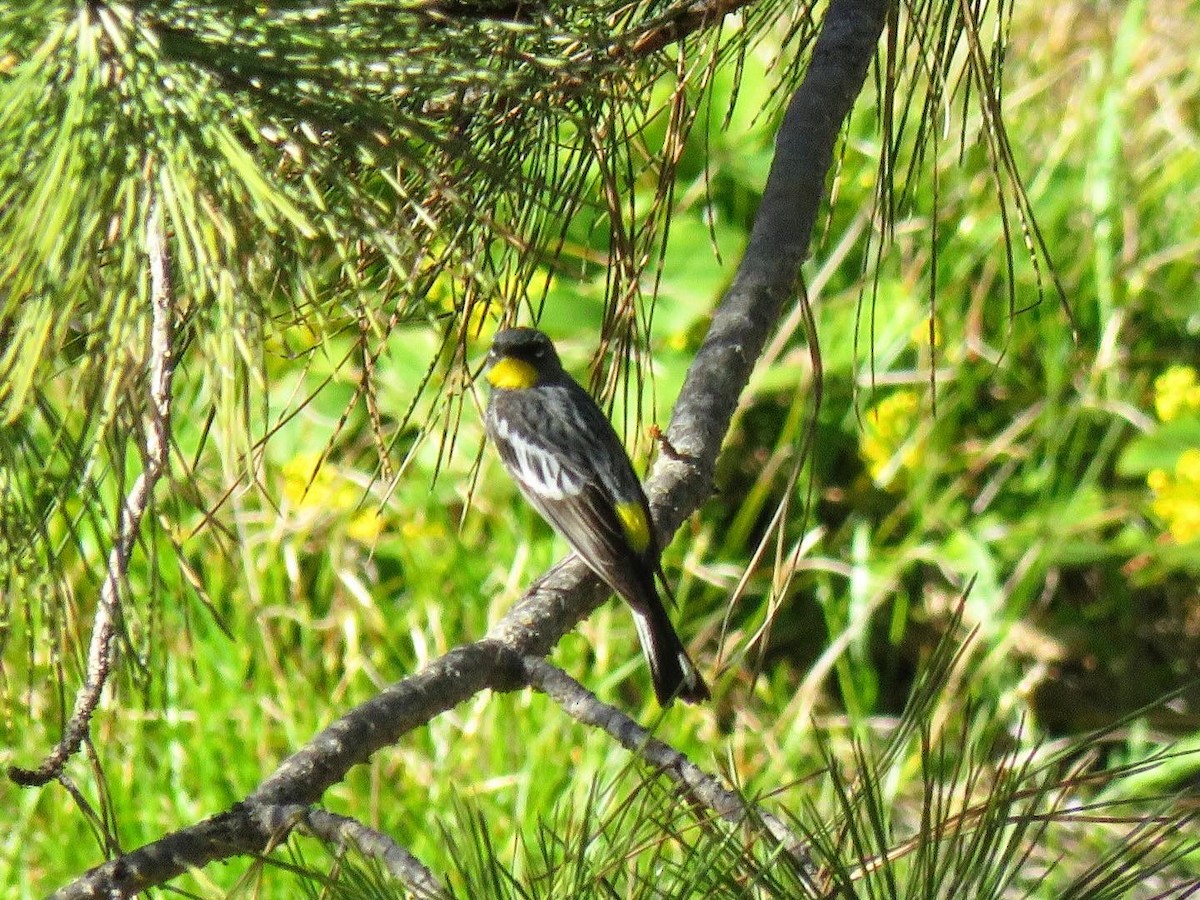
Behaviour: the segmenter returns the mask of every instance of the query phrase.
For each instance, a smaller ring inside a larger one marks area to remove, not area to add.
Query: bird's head
[[[514,328],[503,330],[497,333],[484,364],[484,376],[493,389],[518,390],[532,387],[561,371],[561,362],[551,341],[543,332],[532,328]]]

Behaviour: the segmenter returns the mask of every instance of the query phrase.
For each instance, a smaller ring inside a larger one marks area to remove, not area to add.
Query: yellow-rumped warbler
[[[545,334],[533,328],[514,328],[498,332],[483,369],[492,392],[486,415],[486,428],[505,466],[529,502],[564,537],[579,557],[630,605],[658,700],[664,707],[677,697],[691,703],[709,699],[709,692],[676,633],[656,589],[656,576],[662,577],[661,554],[645,494],[616,432],[591,396],[563,368],[553,344]]]

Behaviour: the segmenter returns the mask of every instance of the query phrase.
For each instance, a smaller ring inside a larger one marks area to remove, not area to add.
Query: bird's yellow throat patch
[[[537,370],[531,363],[509,357],[498,361],[488,370],[485,377],[492,387],[505,390],[524,389],[536,385],[538,378]]]
[[[635,501],[630,501],[616,504],[615,511],[619,519],[626,538],[633,549],[639,553],[643,552],[650,546],[650,524],[640,503]]]

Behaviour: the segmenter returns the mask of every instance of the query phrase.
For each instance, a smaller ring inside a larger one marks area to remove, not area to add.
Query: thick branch
[[[886,0],[832,0],[824,21],[804,81],[791,100],[776,139],[775,155],[746,250],[731,285],[715,313],[709,331],[690,368],[666,436],[678,454],[660,456],[648,485],[660,530],[669,535],[709,496],[716,458],[740,396],[770,332],[778,321],[784,300],[793,294],[822,200],[837,138],[861,89],[890,5]]]
[[[225,812],[167,836],[146,847],[103,865],[53,896],[58,897],[126,897],[149,886],[159,884],[191,868],[197,868],[214,861],[267,850],[279,845],[293,829],[300,828],[337,847],[354,844],[360,852],[383,863],[384,870],[398,879],[423,900],[447,896],[443,888],[421,863],[387,836],[352,819],[299,804],[281,805],[243,802]]]
[[[85,680],[77,695],[72,714],[66,725],[62,738],[36,769],[9,768],[8,775],[16,783],[26,786],[43,785],[60,774],[67,760],[80,748],[111,671],[113,646],[120,614],[121,592],[142,518],[150,502],[156,485],[166,469],[170,430],[171,383],[176,361],[172,345],[175,309],[169,274],[169,261],[160,212],[155,205],[148,218],[146,233],[146,249],[149,259],[152,312],[149,359],[149,410],[145,418],[144,466],[119,510],[116,535],[108,559],[106,574],[94,616]]]
[[[776,141],[776,153],[747,248],[733,283],[715,313],[711,329],[697,355],[675,409],[668,436],[683,458],[661,457],[647,486],[662,535],[670,535],[710,494],[717,454],[742,390],[787,297],[792,295],[821,201],[838,134],[862,85],[884,24],[887,0],[832,0],[805,79],[791,101]],[[479,643],[459,648],[347,714],[282,764],[245,802],[249,807],[313,803],[352,766],[485,687],[502,690],[521,684],[520,658],[545,655],[564,634],[609,594],[577,561],[569,560],[549,572]],[[264,832],[232,822],[223,836],[214,833],[227,813],[143,847],[84,876],[55,896],[63,898],[110,896],[113,889],[127,895],[173,878],[187,867],[265,848]],[[198,839],[190,851],[184,834]]]

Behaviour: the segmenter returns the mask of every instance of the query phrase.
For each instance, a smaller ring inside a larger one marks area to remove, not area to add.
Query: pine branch
[[[353,818],[323,810],[297,805],[279,807],[262,807],[279,822],[277,832],[284,836],[293,827],[298,827],[338,849],[352,847],[365,857],[378,861],[384,870],[407,888],[417,900],[436,900],[448,898],[449,894],[430,871],[406,849],[388,835]]]
[[[603,702],[565,672],[538,656],[528,656],[521,662],[529,685],[551,698],[571,717],[584,724],[604,730],[626,749],[642,758],[661,772],[692,800],[734,825],[753,824],[766,831],[805,872],[811,865],[804,843],[782,820],[767,811],[758,809],[690,761],[685,755],[658,739],[623,712]]]
[[[661,457],[647,486],[661,533],[672,534],[710,493],[716,458],[739,397],[786,300],[794,289],[821,201],[837,137],[865,80],[890,5],[884,0],[832,0],[804,80],[793,97],[777,137],[776,153],[748,245],[733,283],[715,313],[712,326],[690,369],[667,436],[684,458]],[[276,836],[255,813],[265,808],[315,802],[354,765],[483,689],[511,690],[526,683],[520,660],[529,655],[544,656],[561,636],[606,598],[607,592],[579,561],[570,560],[555,567],[479,642],[455,649],[416,674],[389,687],[336,722],[282,764],[247,800],[225,813],[165,837],[96,868],[54,895],[57,899],[130,895],[215,860],[263,850]]]
[[[673,10],[656,22],[650,23],[631,45],[631,55],[640,56],[660,50],[672,43],[682,40],[689,34],[709,27],[727,15],[749,4],[753,0],[697,0],[699,1]]]
[[[8,771],[9,778],[21,786],[40,786],[59,776],[67,760],[80,749],[111,671],[113,646],[121,613],[121,592],[143,515],[152,499],[156,484],[166,470],[170,438],[171,384],[176,361],[173,343],[176,308],[170,280],[170,262],[160,211],[155,203],[149,214],[146,229],[146,251],[149,259],[152,311],[149,357],[149,409],[145,424],[144,467],[121,506],[115,537],[93,621],[85,681],[76,697],[73,712],[57,745],[34,770],[11,766]]]

